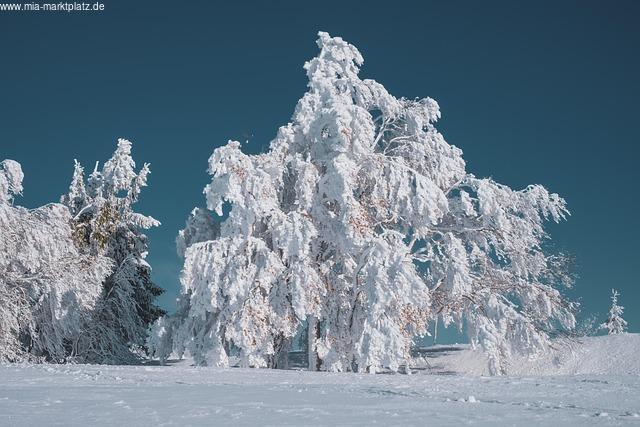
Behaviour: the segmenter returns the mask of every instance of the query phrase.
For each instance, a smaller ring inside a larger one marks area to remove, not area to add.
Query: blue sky
[[[133,140],[135,160],[151,163],[150,185],[143,194],[138,210],[162,220],[163,226],[150,232],[150,258],[156,282],[167,291],[160,302],[171,311],[179,286],[180,261],[175,253],[174,238],[193,206],[205,204],[201,189],[208,183],[207,160],[213,149],[230,139],[247,140],[247,152],[264,150],[280,125],[287,123],[307,84],[302,64],[317,53],[315,40],[318,29],[341,36],[358,47],[366,60],[361,75],[378,80],[397,96],[435,98],[444,114],[438,126],[448,142],[463,149],[469,170],[479,176],[489,176],[516,189],[537,182],[565,197],[572,214],[567,222],[549,227],[557,248],[575,254],[579,278],[571,296],[580,299],[585,315],[596,314],[602,320],[609,305],[610,287],[619,289],[631,331],[640,331],[640,312],[633,303],[640,300],[637,274],[640,234],[638,223],[638,125],[640,90],[640,1],[445,2],[419,1],[369,2],[276,2],[146,1],[105,1],[104,13],[0,13],[0,157],[19,160],[26,174],[24,197],[17,202],[30,207],[56,200],[67,189],[75,157],[88,168],[109,157],[119,136]]]

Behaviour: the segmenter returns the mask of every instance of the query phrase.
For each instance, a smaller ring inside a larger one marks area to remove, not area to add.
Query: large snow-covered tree
[[[200,236],[192,242],[184,240],[180,250],[185,253],[179,316],[156,323],[150,340],[157,356],[166,357],[171,348],[181,354],[186,350],[201,364],[227,365],[231,355],[243,366],[279,366],[296,331],[307,328],[311,369],[375,372],[384,369],[396,370],[408,361],[413,338],[426,334],[428,322],[437,318],[466,329],[472,343],[486,350],[493,373],[505,372],[512,351],[537,352],[548,344],[550,329],[574,326],[573,305],[564,299],[557,287],[571,284],[562,267],[563,257],[546,252],[544,220],[560,221],[567,213],[564,200],[537,184],[518,191],[487,178],[478,178],[466,172],[461,150],[447,143],[434,126],[441,113],[435,100],[394,98],[381,84],[358,76],[363,59],[358,49],[339,38],[319,33],[320,55],[305,64],[310,88],[297,104],[291,123],[280,128],[267,153],[247,156],[235,140],[215,150],[208,163],[212,181],[204,190],[208,208],[223,216],[220,228],[205,241],[197,223],[211,230],[210,221],[191,221],[184,236]]]
[[[83,253],[76,246],[71,225],[72,219],[68,209],[60,204],[49,204],[32,210],[12,205],[12,199],[22,191],[23,174],[19,164],[11,159],[0,162],[0,361],[43,360],[57,362],[75,359],[78,351],[78,343],[92,317],[92,313],[102,288],[102,282],[111,269],[111,261],[103,256]]]
[[[78,245],[85,253],[102,255],[113,261],[114,269],[104,281],[101,295],[93,312],[92,321],[81,338],[79,346],[85,361],[101,363],[124,363],[134,361],[145,349],[148,326],[164,313],[155,303],[155,298],[163,292],[151,279],[151,268],[145,260],[148,250],[147,238],[142,230],[160,225],[157,220],[133,211],[142,187],[147,186],[147,177],[150,172],[149,165],[145,163],[139,171],[135,172],[135,163],[131,155],[131,142],[119,138],[117,148],[112,157],[99,170],[98,163],[85,183],[83,167],[77,162],[68,194],[61,199],[74,216],[74,234]]]
[[[606,329],[608,334],[619,334],[625,332],[627,326],[627,322],[623,319],[622,315],[625,307],[618,305],[618,298],[619,294],[617,290],[612,289],[612,293],[611,298],[612,303],[607,319],[605,323],[601,324],[600,329]]]

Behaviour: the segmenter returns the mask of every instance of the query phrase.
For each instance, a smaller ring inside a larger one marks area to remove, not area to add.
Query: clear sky
[[[610,287],[619,289],[631,331],[640,332],[640,291],[637,271],[640,253],[638,139],[640,79],[640,1],[427,1],[254,1],[190,1],[104,0],[105,12],[0,12],[0,157],[19,160],[26,175],[24,196],[17,203],[30,207],[57,200],[67,189],[75,157],[90,170],[96,160],[105,161],[114,150],[117,137],[132,139],[137,163],[151,162],[150,186],[143,193],[138,209],[159,219],[164,226],[150,232],[150,260],[157,283],[167,291],[160,302],[171,311],[179,288],[180,261],[175,253],[174,238],[193,206],[205,204],[201,189],[210,181],[206,172],[208,155],[229,139],[247,140],[246,151],[257,152],[266,148],[279,126],[288,122],[296,102],[307,89],[303,63],[317,54],[315,40],[318,29],[341,36],[358,47],[366,60],[361,75],[382,82],[394,96],[431,97],[439,102],[443,116],[438,126],[448,142],[463,149],[469,170],[479,176],[489,176],[516,189],[537,182],[565,197],[572,214],[567,222],[549,227],[558,248],[576,255],[579,278],[571,296],[582,301],[584,314],[597,314],[602,321],[609,306]]]

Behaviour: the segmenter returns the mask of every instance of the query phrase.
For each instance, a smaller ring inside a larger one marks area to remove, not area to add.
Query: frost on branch
[[[625,332],[627,326],[627,322],[622,317],[623,312],[625,307],[618,305],[618,298],[619,294],[617,290],[612,289],[612,297],[611,295],[612,304],[608,316],[607,321],[600,326],[601,329],[606,329],[609,334],[619,334]]]
[[[571,284],[562,267],[564,257],[545,252],[545,220],[561,221],[567,214],[564,199],[535,184],[520,191],[467,173],[460,149],[448,144],[434,126],[441,114],[437,103],[429,98],[411,100],[392,96],[380,83],[358,77],[363,58],[354,46],[321,32],[318,39],[319,55],[305,64],[310,88],[298,102],[291,123],[280,128],[267,153],[247,156],[235,140],[215,150],[208,162],[212,182],[205,188],[207,207],[221,216],[226,204],[231,210],[208,240],[188,237],[206,235],[212,220],[190,222],[179,238],[179,251],[185,254],[179,314],[172,319],[170,329],[158,324],[157,331],[173,331],[171,341],[163,334],[160,357],[166,357],[168,342],[178,354],[188,350],[200,364],[228,365],[232,356],[242,365],[280,367],[295,332],[306,327],[310,350],[310,369],[375,372],[385,369],[397,370],[408,362],[413,339],[427,333],[427,324],[438,318],[465,328],[471,340],[487,352],[493,373],[505,372],[511,352],[539,352],[548,342],[548,332],[557,327],[573,327],[573,305],[563,298],[557,287]]]

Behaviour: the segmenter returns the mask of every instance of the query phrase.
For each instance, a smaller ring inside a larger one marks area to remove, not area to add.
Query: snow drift
[[[640,375],[640,334],[623,334],[555,340],[548,353],[534,359],[525,357],[515,357],[510,362],[508,370],[510,376],[590,375]],[[489,375],[486,355],[479,349],[474,350],[465,345],[459,346],[437,346],[422,350],[422,356],[416,359],[416,367],[436,372],[447,372],[471,375]]]

